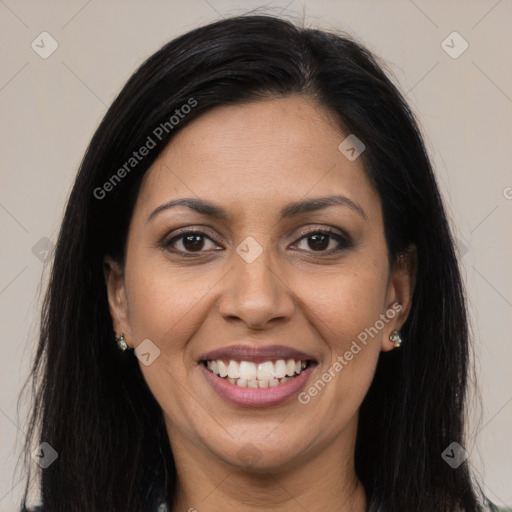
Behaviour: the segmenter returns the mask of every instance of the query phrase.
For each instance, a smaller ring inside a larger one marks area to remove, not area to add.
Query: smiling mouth
[[[297,377],[304,371],[316,363],[311,360],[281,359],[274,361],[270,360],[257,363],[249,361],[223,360],[219,359],[201,361],[208,371],[214,374],[218,377],[234,385],[245,388],[263,388],[276,387]]]

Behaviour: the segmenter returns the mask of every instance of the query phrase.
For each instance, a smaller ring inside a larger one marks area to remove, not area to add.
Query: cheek
[[[373,263],[367,265],[359,263],[356,268],[339,269],[336,273],[322,277],[317,276],[313,279],[303,282],[305,301],[306,305],[304,310],[309,316],[309,320],[321,334],[323,339],[327,341],[332,352],[343,353],[358,336],[374,325],[383,311],[383,306],[385,302],[387,278],[387,267]]]
[[[188,342],[204,319],[206,312],[204,306],[217,280],[206,272],[200,276],[194,275],[192,270],[187,273],[187,269],[177,269],[161,256],[155,257],[134,253],[132,259],[127,261],[126,270],[126,285],[129,319],[135,345],[148,338],[159,347],[161,355],[152,366],[140,367],[147,376],[156,371],[169,372],[181,379],[185,378],[187,371],[191,370],[191,358],[187,356]]]
[[[126,261],[126,286],[129,320],[135,345],[148,338],[160,348],[160,354],[151,365],[138,364],[149,388],[162,409],[174,419],[168,423],[179,424],[179,429],[193,437],[197,418],[203,418],[205,412],[203,400],[200,393],[189,386],[198,372],[196,361],[190,352],[194,346],[191,342],[201,328],[208,324],[208,316],[214,313],[215,294],[226,272],[226,268],[211,269],[206,266],[202,269],[195,265],[190,266],[173,264],[157,250],[138,250],[135,246]]]
[[[164,411],[174,411],[175,415],[188,409],[191,395],[190,391],[185,392],[189,372],[193,371],[195,366],[187,353],[189,341],[204,320],[204,304],[216,281],[205,273],[202,277],[192,278],[192,270],[188,276],[186,270],[173,268],[161,255],[157,258],[142,252],[138,254],[134,250],[126,265],[126,285],[129,320],[135,345],[148,338],[161,350],[159,355],[149,366],[139,363],[142,374],[152,393]],[[192,422],[192,418],[184,415],[182,428],[187,429]]]
[[[339,425],[345,424],[357,411],[371,383],[380,352],[384,325],[380,319],[383,312],[387,288],[387,264],[379,263],[372,259],[364,264],[360,258],[352,270],[348,266],[337,270],[335,274],[321,279],[317,276],[305,287],[307,300],[304,310],[309,316],[308,320],[323,339],[329,352],[329,359],[323,362],[309,388],[305,390],[316,410],[325,420],[324,427],[330,425],[321,436],[334,434]]]

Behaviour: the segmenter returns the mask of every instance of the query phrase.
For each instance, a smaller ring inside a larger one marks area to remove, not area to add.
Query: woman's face
[[[116,331],[123,332],[130,347],[138,347],[141,371],[163,411],[173,452],[192,451],[202,463],[217,461],[255,470],[283,469],[292,464],[311,461],[335,447],[348,454],[354,445],[358,410],[372,380],[380,352],[394,348],[388,335],[403,324],[410,305],[411,279],[407,267],[389,268],[380,199],[364,173],[361,158],[349,159],[338,147],[348,134],[342,133],[325,110],[305,97],[293,97],[215,108],[181,130],[151,167],[143,180],[129,229],[125,267],[121,271],[113,261],[107,259],[107,279],[110,305]],[[191,203],[172,206],[170,202],[186,199]]]

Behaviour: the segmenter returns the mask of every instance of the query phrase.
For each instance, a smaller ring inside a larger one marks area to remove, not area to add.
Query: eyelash
[[[333,250],[325,251],[306,251],[314,254],[325,255],[331,255],[352,247],[353,243],[349,236],[340,234],[336,232],[331,228],[327,229],[321,229],[317,228],[301,232],[297,242],[316,234],[325,235],[335,240],[339,243],[339,246]],[[169,239],[164,239],[160,244],[161,248],[167,249],[175,243],[189,235],[198,235],[203,236],[218,244],[213,235],[209,230],[205,229],[206,230],[188,229],[183,231]],[[192,257],[207,251],[193,251],[189,252],[173,249],[172,252],[179,254],[185,257]]]

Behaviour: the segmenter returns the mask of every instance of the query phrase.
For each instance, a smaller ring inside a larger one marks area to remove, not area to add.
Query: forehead
[[[371,212],[378,197],[365,174],[361,158],[351,161],[337,148],[347,135],[343,133],[329,112],[305,96],[282,98],[214,108],[196,119],[177,133],[146,174],[139,194],[138,205],[146,212],[175,197],[199,197],[237,208],[260,206],[268,211],[276,206],[303,198],[325,196],[339,193],[349,197]]]

